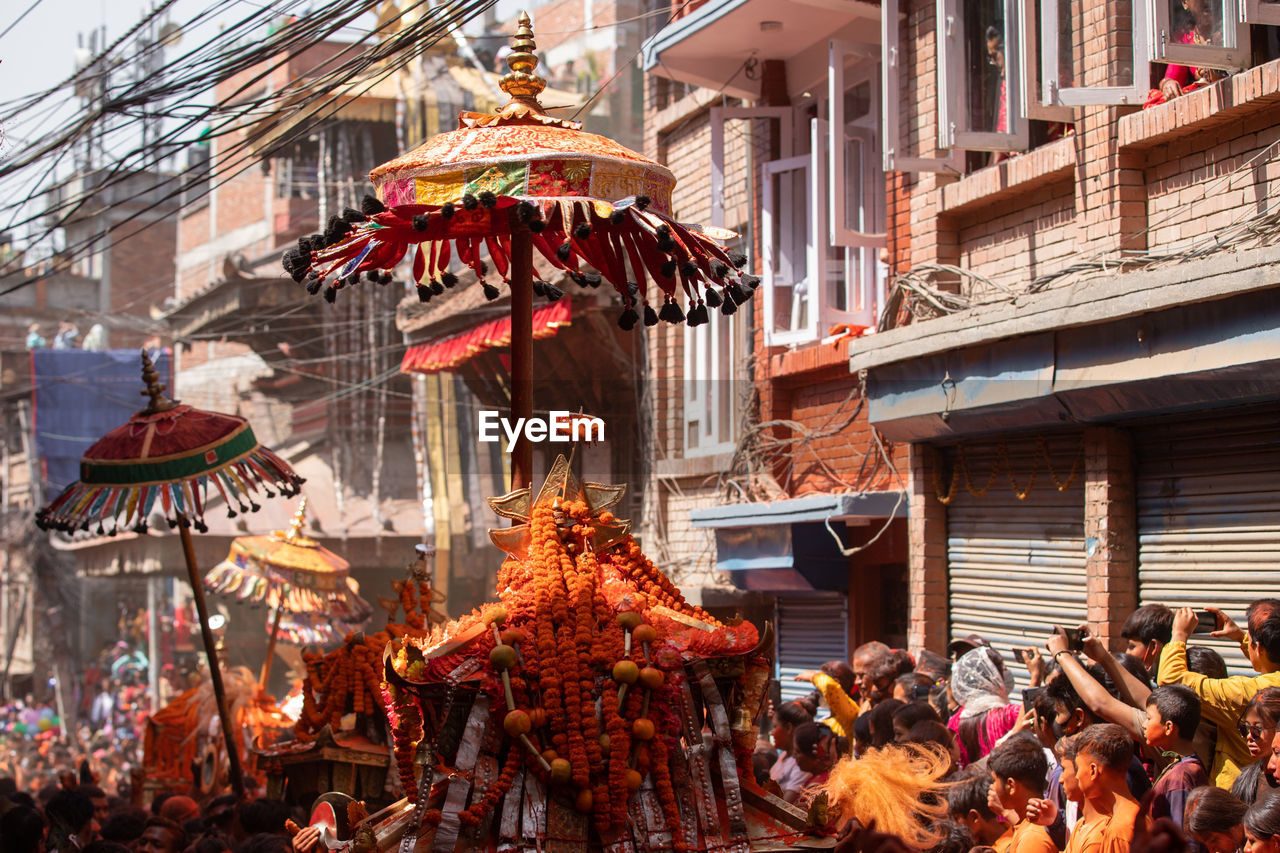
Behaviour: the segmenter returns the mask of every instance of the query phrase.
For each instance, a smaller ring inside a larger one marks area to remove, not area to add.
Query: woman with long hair
[[[973,649],[959,658],[953,666],[950,683],[951,693],[960,708],[948,721],[948,728],[956,733],[960,751],[960,768],[976,762],[990,752],[996,742],[1013,728],[1019,716],[1020,707],[1009,702],[1003,661],[996,650],[984,646]]]

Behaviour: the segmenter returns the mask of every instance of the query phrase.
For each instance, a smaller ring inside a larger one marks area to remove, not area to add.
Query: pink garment
[[[958,763],[960,768],[980,759],[989,753],[997,741],[1012,729],[1020,714],[1020,705],[1010,704],[989,710],[980,725],[978,736],[981,755],[970,757],[959,735],[962,709],[954,714],[947,723],[947,727],[955,734],[959,751],[960,759]]]

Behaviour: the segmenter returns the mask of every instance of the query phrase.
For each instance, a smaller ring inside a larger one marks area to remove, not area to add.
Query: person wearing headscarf
[[[962,655],[952,666],[950,686],[953,699],[961,707],[948,721],[948,728],[956,734],[960,755],[959,767],[963,768],[987,755],[998,741],[1014,727],[1021,710],[1018,705],[1009,703],[1006,671],[999,653],[989,647],[978,647]]]
[[[82,349],[88,351],[104,351],[107,347],[106,331],[102,324],[96,323],[91,326],[89,331],[84,338],[81,345]]]

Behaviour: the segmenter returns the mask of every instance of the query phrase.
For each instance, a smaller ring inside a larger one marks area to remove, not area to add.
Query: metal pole
[[[183,515],[178,514],[178,526],[204,645],[209,664],[210,676],[215,696],[228,757],[230,780],[234,791],[239,798],[244,796],[244,784],[240,758],[228,709],[226,694],[218,661],[216,645],[212,631],[209,626],[209,616],[201,578],[199,573],[188,521]]]
[[[273,617],[265,660],[261,671],[260,682],[262,688],[266,691],[272,667],[279,627],[284,606],[285,590],[278,590],[279,601]]]
[[[531,231],[513,213],[511,217],[511,261],[510,278],[511,300],[511,341],[510,345],[511,379],[511,418],[514,424],[533,416],[533,368],[532,355],[533,333],[532,312],[533,248]],[[532,484],[533,453],[531,444],[522,431],[512,451],[512,491]]]

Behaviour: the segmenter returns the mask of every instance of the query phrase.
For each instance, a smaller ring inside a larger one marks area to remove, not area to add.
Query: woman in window
[[[1223,45],[1222,23],[1214,0],[1181,0],[1181,9],[1175,24],[1174,41],[1184,45]],[[1145,107],[1149,107],[1164,103],[1185,93],[1225,78],[1226,72],[1216,69],[1170,64],[1156,89],[1151,90]]]

